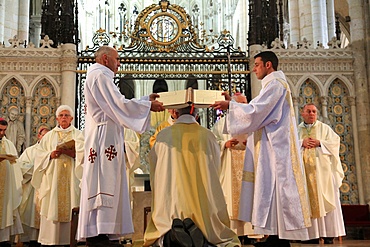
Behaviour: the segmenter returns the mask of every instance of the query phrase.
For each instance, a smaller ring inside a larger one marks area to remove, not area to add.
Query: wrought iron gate
[[[199,44],[199,39],[193,27],[189,16],[182,7],[172,4],[165,0],[161,0],[159,4],[153,4],[142,11],[136,19],[134,31],[131,37],[131,43],[127,46],[115,46],[119,53],[121,66],[114,79],[117,86],[122,78],[128,76],[133,80],[154,80],[160,78],[175,80],[186,80],[193,78],[206,81],[206,89],[219,89],[227,91],[244,93],[250,99],[248,60],[246,53],[233,47],[235,41],[228,31],[223,31],[218,38],[214,47],[210,47]],[[94,46],[79,52],[77,86],[77,125],[81,130],[84,126],[83,108],[84,102],[83,89],[86,77],[86,71],[94,62],[94,53],[100,46],[111,44],[111,38],[104,30],[100,29],[96,33],[93,39]],[[215,120],[215,113],[211,110],[207,110],[207,127],[211,127]]]

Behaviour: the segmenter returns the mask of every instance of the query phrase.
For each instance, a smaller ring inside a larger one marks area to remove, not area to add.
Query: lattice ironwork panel
[[[340,158],[344,170],[345,176],[343,183],[340,189],[341,193],[341,200],[342,204],[359,204],[359,197],[355,163],[352,118],[351,105],[348,100],[349,93],[347,88],[342,81],[338,80],[333,81],[329,88],[328,95],[328,117],[335,132],[339,135],[341,140],[340,151]]]
[[[34,92],[33,96],[32,105],[32,114],[33,118],[31,120],[31,145],[37,142],[37,135],[40,128],[46,128],[51,129],[55,127],[56,121],[56,115],[55,117],[57,107],[58,107],[57,103],[55,90],[51,83],[46,79],[42,79],[37,85]]]

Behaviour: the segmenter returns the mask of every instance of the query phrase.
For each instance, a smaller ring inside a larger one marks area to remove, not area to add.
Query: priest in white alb
[[[22,196],[22,173],[19,165],[15,161],[11,163],[8,159],[0,158],[0,246],[11,247],[11,240],[14,235],[23,233],[23,231],[18,208],[21,202]],[[0,155],[11,155],[17,157],[18,153],[13,143],[5,137],[5,132],[7,128],[8,124],[6,120],[0,117]]]
[[[298,134],[290,90],[283,72],[277,71],[278,61],[276,54],[270,51],[264,51],[254,56],[255,61],[253,71],[262,84],[262,88],[259,94],[247,104],[241,104],[230,100],[230,96],[226,95],[227,100],[217,102],[212,106],[216,109],[228,110],[226,125],[228,132],[233,136],[248,134],[243,176],[242,189],[240,198],[239,219],[252,223],[256,234],[270,235],[265,242],[258,242],[253,245],[264,247],[290,247],[289,240],[308,240],[308,228],[311,224],[309,216],[309,208],[305,186],[305,181],[302,161],[299,151]]]
[[[163,111],[164,109],[161,103],[156,100],[157,94],[152,94],[139,100],[135,99],[128,100],[121,93],[113,81],[115,75],[120,65],[120,58],[117,51],[113,47],[101,46],[95,54],[96,63],[88,69],[84,93],[85,97],[85,149],[81,190],[82,189],[77,234],[77,240],[86,242],[87,247],[121,246],[111,240],[117,240],[125,235],[133,233],[133,228],[125,159],[124,138],[124,128],[129,128],[138,133],[142,133],[150,128],[150,111]]]

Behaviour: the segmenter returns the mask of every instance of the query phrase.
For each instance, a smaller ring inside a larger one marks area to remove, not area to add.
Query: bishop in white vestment
[[[302,109],[301,114],[304,122],[300,123],[298,127],[300,141],[303,160],[305,167],[308,191],[310,202],[312,226],[308,229],[309,231],[310,239],[316,239],[323,237],[325,242],[331,243],[334,237],[342,236],[346,236],[341,207],[339,189],[342,184],[344,173],[339,156],[340,142],[340,137],[333,131],[331,127],[317,119],[317,110],[315,105],[311,104],[307,104]]]
[[[56,112],[57,126],[45,134],[37,147],[35,161],[34,170],[31,183],[39,193],[40,207],[40,226],[38,242],[44,245],[66,245],[70,244],[70,223],[72,216],[72,209],[79,205],[80,193],[79,180],[75,170],[76,166],[75,161],[76,150],[77,144],[68,148],[59,148],[61,144],[77,139],[81,132],[72,125],[73,115],[73,110],[67,105],[60,105]]]
[[[178,218],[182,220],[186,218],[191,218],[203,234],[209,243],[218,246],[241,246],[237,236],[230,228],[230,223],[226,205],[219,179],[220,167],[220,149],[213,133],[197,123],[194,117],[188,114],[184,114],[179,117],[173,125],[162,130],[158,133],[155,144],[149,154],[150,160],[150,179],[152,191],[152,198],[151,217],[144,235],[144,246],[150,246],[165,235],[171,228],[173,219]],[[159,245],[162,246],[161,239]]]

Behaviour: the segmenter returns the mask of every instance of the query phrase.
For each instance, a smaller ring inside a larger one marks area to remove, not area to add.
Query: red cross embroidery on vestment
[[[106,157],[107,157],[109,161],[110,161],[116,157],[117,156],[117,152],[114,146],[112,145],[110,145],[110,147],[106,149],[105,150]]]
[[[96,151],[94,149],[90,148],[89,157],[88,155],[88,160],[92,163],[94,163],[95,159],[96,159],[97,155]]]

